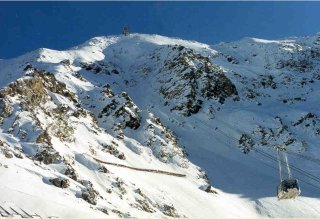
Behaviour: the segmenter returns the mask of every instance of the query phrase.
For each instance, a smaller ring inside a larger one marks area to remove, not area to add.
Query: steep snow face
[[[265,40],[253,38],[245,38],[239,41],[211,46],[200,43],[154,35],[132,34],[127,36],[96,37],[78,46],[65,51],[41,49],[14,59],[0,61],[1,86],[0,95],[0,153],[1,190],[0,203],[8,212],[1,212],[4,216],[14,209],[22,215],[35,214],[46,217],[214,217],[319,217],[319,166],[319,149],[316,145],[320,134],[320,122],[318,110],[319,86],[320,36],[282,40]],[[276,163],[273,159],[276,154],[275,148],[281,146],[288,154],[294,176],[300,180],[302,195],[295,200],[277,201],[275,191],[279,180]]]

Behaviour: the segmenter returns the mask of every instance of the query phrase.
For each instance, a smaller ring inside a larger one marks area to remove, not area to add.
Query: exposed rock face
[[[274,77],[271,75],[267,75],[269,76],[262,76],[261,78],[261,82],[260,80],[261,85],[265,88],[270,87],[273,89],[276,89],[277,87],[276,83],[274,81]]]
[[[59,106],[51,111],[52,115],[52,116],[56,118],[56,122],[54,123],[49,127],[51,132],[54,136],[58,138],[62,141],[65,141],[70,142],[74,141],[73,135],[74,131],[73,127],[70,124],[68,120],[69,115],[72,114],[72,113],[69,108],[63,106]]]
[[[177,213],[175,208],[171,205],[164,204],[161,209],[163,214],[167,215],[168,216],[176,218],[179,217],[178,213]]]
[[[313,63],[310,58],[311,57],[315,57],[316,55],[315,51],[311,52],[312,51],[305,51],[300,53],[303,53],[301,54],[296,55],[298,56],[293,57],[290,59],[284,60],[280,60],[277,64],[277,69],[290,68],[300,72],[305,72],[309,71],[314,67]]]
[[[20,148],[20,150],[16,148],[12,149],[9,145],[9,144],[4,141],[1,141],[0,139],[0,154],[3,153],[6,158],[10,159],[14,157],[21,159],[23,159],[23,157],[21,153],[22,150]]]
[[[127,192],[126,187],[125,189],[126,185],[125,182],[120,178],[118,176],[112,184],[115,188],[117,188],[119,192],[121,194],[120,196],[122,200],[122,195],[126,194]]]
[[[135,130],[139,128],[141,124],[141,117],[140,113],[141,111],[137,106],[132,100],[127,93],[123,92],[118,95],[114,95],[110,87],[111,86],[107,86],[104,95],[108,97],[107,101],[107,105],[101,110],[98,116],[100,123],[104,127],[120,140],[124,139],[124,132],[126,128]],[[125,159],[124,154],[120,152],[116,149],[117,143],[115,142],[111,145],[104,145],[104,150],[105,150],[121,159]]]
[[[13,155],[10,151],[6,150],[4,152],[5,157],[8,158],[13,158]]]
[[[301,124],[307,120],[310,120],[311,119],[313,124],[317,123],[316,122],[317,116],[315,114],[311,113],[307,113],[307,114],[303,116],[297,121],[293,123],[293,126],[296,126]]]
[[[160,119],[151,114],[150,113],[150,118],[144,128],[145,132],[144,134],[146,139],[145,144],[152,149],[154,155],[158,158],[163,162],[168,163],[166,162],[175,163],[181,167],[188,168],[188,161],[186,157],[187,155],[185,151],[178,143],[177,138],[173,132],[163,125]]]
[[[81,196],[84,200],[93,205],[96,205],[97,203],[98,196],[99,194],[93,187],[92,183],[89,181],[82,181],[82,184],[87,188],[82,192]]]
[[[110,172],[106,167],[102,165],[98,170],[100,172],[105,173],[109,173]]]
[[[51,164],[59,160],[60,160],[61,157],[58,152],[57,152],[51,148],[47,148],[38,153],[34,156],[35,160],[37,160],[44,163],[45,164]]]
[[[73,142],[74,129],[69,120],[70,116],[77,114],[77,118],[88,117],[95,123],[93,128],[97,128],[97,122],[91,112],[89,113],[81,107],[71,109],[70,107],[56,103],[56,98],[62,98],[73,104],[79,104],[75,95],[67,89],[66,85],[58,81],[53,74],[35,68],[28,64],[24,70],[28,72],[27,76],[13,82],[0,90],[0,120],[2,123],[4,118],[10,116],[15,117],[14,122],[8,132],[16,135],[26,141],[33,141],[38,145],[37,150],[32,153],[33,158],[45,164],[49,164],[61,161],[61,157],[57,151],[53,148],[52,139],[54,136],[64,142]],[[43,115],[51,121],[45,125],[41,125],[42,121],[39,120],[39,114]],[[31,121],[29,126],[20,126],[21,120],[26,118]],[[20,104],[15,106],[15,114],[13,115],[14,108],[12,102],[14,98]],[[49,109],[45,105],[50,102],[54,107]],[[36,139],[32,136],[40,132]],[[15,157],[21,157],[19,153],[15,153]],[[61,64],[68,65],[67,61]],[[21,113],[26,117],[20,117]]]
[[[138,194],[139,196],[135,198],[136,204],[135,203],[134,206],[144,211],[151,213],[155,212],[155,209],[153,209],[158,207],[140,190],[142,189],[136,189],[134,192]]]
[[[36,140],[36,143],[44,143],[48,145],[52,145],[51,142],[51,138],[47,130],[44,130],[38,137]]]
[[[58,178],[54,178],[49,180],[54,186],[61,188],[68,188],[70,185],[70,183],[68,179]]]
[[[39,69],[34,69],[33,73],[30,78],[19,80],[10,84],[5,88],[0,90],[0,98],[5,98],[3,97],[10,96],[19,95],[21,98],[21,103],[24,108],[28,110],[31,110],[35,108],[46,101],[48,97],[46,89],[54,93],[56,93],[66,97],[72,101],[76,102],[75,96],[71,92],[66,89],[66,85],[60,82],[55,79],[54,75],[47,72],[38,70]]]
[[[306,131],[311,136],[316,137],[319,133],[319,128],[320,121],[315,114],[311,113],[307,113],[300,118],[289,123],[279,116],[274,117],[274,121],[272,126],[266,126],[260,125],[254,130],[250,133],[244,134],[240,137],[239,142],[239,147],[245,154],[250,152],[253,147],[257,147],[261,146],[266,147],[277,148],[281,147],[283,150],[292,149],[302,152],[307,150],[309,146],[304,140],[300,139],[294,132],[296,128]]]
[[[313,113],[309,112],[310,113],[307,113],[300,118],[295,121],[292,121],[292,125],[295,127],[302,129],[307,129],[310,134],[312,133],[316,136],[320,135],[320,120],[319,116]]]
[[[135,205],[142,210],[146,212],[152,213],[156,212],[155,211],[151,205],[145,200],[141,199],[136,199],[136,202],[139,204]]]
[[[108,152],[109,153],[122,160],[125,160],[125,156],[124,153],[118,150],[118,144],[114,141],[112,141],[111,144],[105,144],[101,145],[102,147],[102,151]]]
[[[132,100],[128,95],[127,93],[123,92],[122,94],[111,98],[110,98],[109,102],[111,102],[105,106],[100,113],[99,117],[102,118],[102,116],[111,117],[116,118],[114,122],[116,127],[115,128],[116,130],[118,126],[118,128],[123,129],[127,127],[131,128],[132,129],[137,129],[139,128],[141,119],[140,114],[140,109],[134,104]]]
[[[72,179],[76,181],[78,180],[78,177],[75,171],[72,167],[71,165],[68,165],[64,173],[65,175]]]
[[[95,192],[93,191],[95,190],[90,189],[88,190],[83,192],[82,195],[81,195],[84,200],[93,205],[96,205],[97,203],[97,197]]]
[[[246,154],[249,153],[252,148],[254,144],[254,141],[246,134],[242,134],[239,140],[239,145],[241,146],[239,146],[242,151],[242,152]]]
[[[0,116],[3,117],[7,117],[11,115],[12,113],[12,108],[10,103],[8,99],[6,98],[0,98]]]
[[[209,187],[208,185],[205,189],[204,187],[204,191],[206,191],[208,193],[218,194],[217,191],[216,192],[210,184]]]
[[[20,116],[16,114],[16,122],[12,128],[18,129],[17,132],[22,138],[27,140],[32,131],[37,131],[42,128],[38,119],[39,110],[47,115],[47,116],[52,117],[55,122],[46,127],[36,141],[36,143],[43,143],[47,145],[51,145],[51,139],[50,135],[52,134],[62,140],[67,140],[72,141],[73,128],[68,124],[67,119],[68,121],[67,115],[70,110],[62,106],[58,106],[51,111],[48,111],[43,107],[47,102],[52,101],[53,95],[60,95],[65,98],[74,103],[76,103],[75,95],[66,88],[66,85],[56,80],[54,75],[47,72],[36,69],[30,65],[26,67],[29,73],[28,76],[18,80],[10,84],[6,87],[0,90],[0,108],[1,116],[9,116],[12,112],[12,107],[8,99],[13,98],[18,98],[19,103],[23,110],[29,115],[30,118],[36,122],[32,124],[34,130],[26,130],[18,126],[20,118]]]
[[[121,71],[119,68],[112,63],[110,62],[106,63],[102,61],[98,61],[100,62],[92,63],[80,63],[80,66],[84,69],[88,71],[90,71],[96,74],[104,74],[109,75],[114,74],[118,75]]]
[[[196,53],[194,50],[181,47],[173,46],[170,55],[163,68],[159,77],[161,76],[160,82],[162,85],[160,91],[164,98],[168,100],[171,110],[180,112],[184,115],[189,116],[196,113],[201,109],[203,101],[207,99],[213,99],[218,100],[222,105],[226,98],[237,95],[238,94],[235,86],[225,75],[223,71],[219,66],[212,64],[209,58]],[[171,100],[174,100],[179,103],[172,105]]]

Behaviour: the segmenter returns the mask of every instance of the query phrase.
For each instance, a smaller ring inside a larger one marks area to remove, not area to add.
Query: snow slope
[[[0,184],[1,190],[0,203],[8,212],[11,208],[44,217],[179,217],[195,217],[199,218],[218,217],[320,217],[320,191],[319,148],[317,144],[320,133],[319,106],[319,83],[320,36],[277,40],[267,40],[252,38],[245,38],[235,42],[212,45],[155,35],[132,34],[127,36],[96,37],[78,46],[65,51],[40,49],[11,60],[1,60],[0,65],[0,119],[2,124],[0,128]],[[302,191],[301,196],[294,200],[277,200],[275,191],[279,180],[277,164],[272,158],[276,156],[277,145],[285,145],[294,176],[299,179]],[[186,175],[182,177],[120,167],[119,164],[147,170],[158,170]],[[103,164],[96,159],[118,165]],[[59,183],[54,187],[53,179]]]

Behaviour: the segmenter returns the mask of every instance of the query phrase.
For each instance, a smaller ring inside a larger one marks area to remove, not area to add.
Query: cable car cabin
[[[285,179],[287,180],[282,180],[278,187],[277,195],[279,200],[284,199],[293,199],[297,197],[301,193],[299,185],[297,179]]]

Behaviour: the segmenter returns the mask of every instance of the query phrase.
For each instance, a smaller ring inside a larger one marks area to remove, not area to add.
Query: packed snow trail
[[[176,173],[167,171],[152,169],[140,168],[129,166],[122,164],[110,162],[104,161],[95,157],[91,156],[94,160],[99,161],[97,162],[109,165],[113,165],[114,166],[126,168],[138,171],[150,172],[160,174],[169,175],[179,177],[186,177],[186,175],[184,174]],[[88,155],[90,156],[91,155],[87,154]]]

